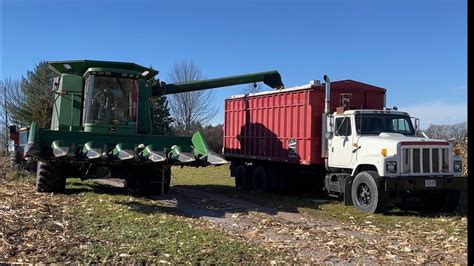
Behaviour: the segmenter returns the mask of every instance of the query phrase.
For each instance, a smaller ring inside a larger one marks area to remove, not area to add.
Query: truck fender
[[[354,176],[347,176],[345,180],[344,187],[344,205],[347,206],[352,206],[353,204],[351,195],[351,191],[352,185],[354,178]]]
[[[363,171],[376,171],[380,176],[380,172],[378,169],[376,165],[370,164],[360,164],[355,167],[354,167],[352,171],[351,176],[355,177],[357,174]]]

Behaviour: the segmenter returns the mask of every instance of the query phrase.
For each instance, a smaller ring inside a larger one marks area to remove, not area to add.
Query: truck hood
[[[396,133],[381,133],[377,135],[362,136],[358,138],[357,143],[361,148],[361,151],[364,150],[364,153],[370,153],[375,152],[378,154],[380,154],[381,149],[387,149],[388,156],[395,155],[397,152],[397,147],[400,142],[433,142],[433,144],[439,143],[440,144],[446,143],[446,141],[442,140],[427,138],[422,138],[415,136],[406,136],[402,134]]]

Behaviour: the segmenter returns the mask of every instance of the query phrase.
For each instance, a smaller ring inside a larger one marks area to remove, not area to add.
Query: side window
[[[335,119],[335,135],[338,136],[349,136],[353,133],[351,133],[351,129],[350,118],[348,117],[341,117]]]

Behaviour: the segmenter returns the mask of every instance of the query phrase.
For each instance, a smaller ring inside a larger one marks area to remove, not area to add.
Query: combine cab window
[[[134,126],[136,125],[137,102],[137,80],[126,78],[98,76],[90,75],[86,80],[84,118],[85,123],[94,124]]]
[[[384,132],[387,133],[399,133],[405,135],[414,135],[414,130],[413,126],[409,117],[404,115],[390,114],[357,114],[355,117],[357,133],[362,135],[367,134],[379,134]]]

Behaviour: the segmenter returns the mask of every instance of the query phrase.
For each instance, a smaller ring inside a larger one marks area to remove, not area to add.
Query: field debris
[[[75,199],[66,195],[42,194],[35,192],[34,188],[31,184],[22,182],[9,182],[3,181],[0,187],[0,262],[11,263],[24,263],[37,262],[48,263],[61,261],[62,262],[70,262],[77,261],[78,255],[76,251],[84,242],[92,240],[75,234],[69,223],[71,213],[70,210],[75,204]]]
[[[237,239],[251,243],[257,243],[270,249],[283,251],[295,255],[294,262],[329,263],[435,263],[466,263],[467,253],[466,227],[467,222],[465,217],[446,217],[432,218],[432,224],[428,225],[424,223],[408,222],[397,227],[391,227],[375,225],[374,216],[367,216],[363,219],[359,220],[348,214],[348,218],[351,222],[330,221],[323,219],[318,219],[303,213],[286,213],[262,206],[256,212],[257,204],[202,191],[188,191],[188,189],[176,188],[179,204],[184,205],[182,212],[192,215],[198,213],[201,220],[212,221],[212,229],[223,230]],[[226,213],[217,218],[214,212],[198,212],[199,204],[194,204],[198,198],[207,202],[207,209],[220,209]]]
[[[255,261],[273,264],[284,263],[417,263],[454,263],[465,264],[467,256],[467,217],[460,216],[419,217],[415,215],[395,216],[361,215],[339,204],[326,204],[321,211],[318,207],[317,212],[329,212],[323,217],[304,211],[286,211],[267,205],[241,198],[192,187],[175,186],[166,197],[137,198],[128,194],[122,189],[98,191],[89,183],[82,185],[73,181],[68,184],[70,194],[36,193],[33,182],[1,179],[0,184],[0,263],[70,263],[74,262],[93,263],[113,262],[124,263],[152,262],[164,264],[184,262],[188,259],[197,262],[218,262],[220,255],[232,252],[232,261],[237,262]],[[340,216],[332,218],[332,214]]]

